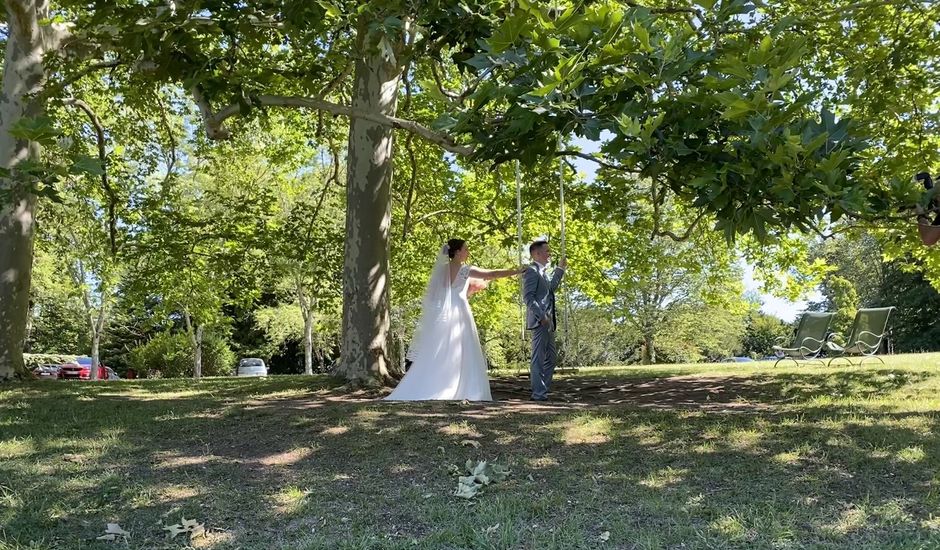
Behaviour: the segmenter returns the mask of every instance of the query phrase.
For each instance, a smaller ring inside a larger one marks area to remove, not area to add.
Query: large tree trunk
[[[38,22],[48,16],[47,0],[7,0],[5,4],[8,29],[0,101],[0,167],[11,169],[26,159],[38,159],[40,152],[38,144],[17,139],[10,135],[10,129],[22,118],[35,116],[41,113],[39,106],[28,97],[40,90],[45,78],[43,60],[48,41]],[[9,379],[17,375],[26,375],[22,354],[26,335],[33,250],[35,195],[17,189],[10,198],[0,201],[0,380]],[[15,186],[14,180],[0,177],[0,190],[8,191]]]
[[[353,117],[350,126],[347,156],[347,210],[344,273],[343,344],[338,372],[354,385],[374,385],[390,381],[387,337],[390,324],[389,303],[389,233],[391,214],[390,195],[392,176],[393,131],[389,127]],[[353,108],[395,116],[401,70],[394,58],[386,57],[387,52],[371,43],[366,20],[360,23],[358,50],[361,54],[355,65]]]
[[[644,334],[644,346],[642,359],[642,363],[647,365],[656,364],[656,354],[654,337],[652,333]]]

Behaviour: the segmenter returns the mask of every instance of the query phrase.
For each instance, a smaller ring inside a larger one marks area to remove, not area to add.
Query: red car
[[[78,357],[75,362],[68,363],[61,365],[58,375],[59,379],[89,380],[91,372],[91,357]],[[99,363],[98,370],[98,380],[113,380],[120,378],[111,368]]]

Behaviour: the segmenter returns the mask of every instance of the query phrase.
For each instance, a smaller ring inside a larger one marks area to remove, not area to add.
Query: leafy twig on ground
[[[469,475],[461,476],[459,468],[454,467],[450,468],[451,472],[458,474],[458,486],[453,495],[465,499],[472,499],[480,492],[483,487],[495,482],[502,482],[511,471],[506,468],[497,464],[490,464],[485,461],[480,461],[475,464],[469,459],[466,463],[465,468]]]

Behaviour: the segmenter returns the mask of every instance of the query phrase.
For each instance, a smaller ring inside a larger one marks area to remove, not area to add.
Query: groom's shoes
[[[539,397],[531,396],[529,400],[531,401],[544,402],[548,401],[548,398],[546,397]]]

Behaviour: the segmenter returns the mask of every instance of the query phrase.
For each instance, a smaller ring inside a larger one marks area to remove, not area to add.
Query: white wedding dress
[[[450,271],[446,254],[442,253],[439,257],[431,276],[424,300],[421,319],[408,354],[413,364],[393,392],[384,399],[399,401],[434,400],[454,400],[487,401],[492,400],[487,373],[486,361],[468,299],[468,290],[471,267],[466,265],[460,268],[454,280],[450,282]]]

